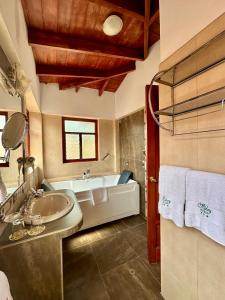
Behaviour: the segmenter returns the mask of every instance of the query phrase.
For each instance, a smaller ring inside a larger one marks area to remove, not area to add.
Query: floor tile
[[[123,219],[123,222],[129,227],[137,226],[138,225],[142,224],[146,222],[144,218],[140,215],[138,215],[129,217]]]
[[[104,280],[111,300],[131,300],[135,299],[142,300],[150,300],[163,299],[160,294],[160,286],[156,280],[153,277],[149,269],[143,261],[139,258],[136,258],[110,271],[103,275]]]
[[[121,220],[117,220],[119,221],[116,221],[101,225],[94,228],[89,229],[82,231],[79,232],[74,235],[69,237],[64,240],[64,248],[67,250],[80,247],[87,244],[109,237],[128,228],[128,226]]]
[[[71,264],[71,262],[77,261],[83,256],[92,256],[93,254],[92,249],[88,243],[87,245],[77,248],[67,249],[66,250],[64,246],[63,249],[63,265],[66,266],[68,265],[66,264]]]
[[[147,226],[146,221],[145,223],[138,225],[133,228],[133,227],[129,229],[131,230],[137,234],[138,235],[147,240]]]
[[[146,223],[143,223],[143,224],[133,227],[123,231],[124,238],[127,240],[130,245],[135,251],[138,254],[136,255],[141,255],[146,257],[147,259],[147,234]]]
[[[128,228],[128,227],[122,220],[118,220],[118,221],[111,222],[107,224],[102,225],[97,227],[96,230],[98,233],[101,239],[109,237],[124,230]]]
[[[131,259],[132,259],[138,255],[136,253],[124,237],[123,233],[119,233],[113,236],[96,242],[92,244],[93,253],[96,259],[99,268],[101,273],[104,273],[117,266],[126,262]]]
[[[79,232],[74,235],[67,238],[63,240],[64,245],[64,249],[69,250],[81,247],[85,245],[98,240],[101,238],[97,231],[92,229],[90,229],[83,231]]]
[[[160,264],[149,264],[147,256],[147,230],[145,220],[140,216],[133,216],[124,219],[99,226],[78,233],[73,236],[63,240],[64,287],[65,300],[121,300],[133,299],[144,300],[164,299],[160,296]]]
[[[82,300],[90,300],[88,299],[97,300],[109,300],[108,294],[105,289],[104,283],[99,273],[97,264],[96,263],[90,247],[82,247],[70,252],[64,252],[64,259],[67,263],[64,263],[64,292],[65,300],[73,300],[77,299]]]
[[[151,263],[153,264],[149,264],[150,271],[151,271],[155,279],[160,283],[161,279],[161,268],[159,263],[154,263],[156,264]]]
[[[153,276],[159,283],[160,285],[161,281],[161,268],[160,263],[149,263],[148,258],[146,255],[143,255],[139,256],[148,267]]]

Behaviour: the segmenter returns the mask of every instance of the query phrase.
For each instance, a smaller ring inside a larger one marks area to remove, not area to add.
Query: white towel
[[[1,270],[0,273],[0,300],[13,300],[12,296],[11,296],[9,284],[8,280],[5,274]]]
[[[164,218],[172,220],[177,226],[182,227],[184,226],[184,208],[186,196],[186,176],[189,169],[180,167],[164,165],[160,167],[159,182],[159,195],[160,193],[158,208],[160,213]]]
[[[193,227],[199,230],[207,236],[220,244],[225,245],[225,175],[206,172],[198,171],[189,171],[187,177],[187,193],[186,197],[185,220],[185,226]]]
[[[96,188],[98,189],[93,189],[92,192],[92,202],[94,206],[97,205],[98,205],[107,201],[108,199],[107,189],[105,188]]]

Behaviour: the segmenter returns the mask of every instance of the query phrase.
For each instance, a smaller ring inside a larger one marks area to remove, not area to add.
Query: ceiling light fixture
[[[103,25],[103,31],[106,35],[110,36],[114,36],[118,34],[122,29],[123,25],[123,21],[122,20],[119,16],[115,15],[110,15],[105,21]]]

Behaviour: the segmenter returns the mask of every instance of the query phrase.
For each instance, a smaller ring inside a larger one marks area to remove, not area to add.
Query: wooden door
[[[148,254],[149,262],[152,263],[160,261],[160,217],[158,211],[158,188],[159,166],[159,127],[155,122],[152,117],[149,109],[148,96],[149,86],[146,86],[146,110],[147,144],[147,151],[146,155],[147,163],[146,161],[147,170],[146,174],[147,178],[147,220],[148,242]],[[158,110],[159,104],[159,97],[158,86],[153,86],[151,94],[152,104],[154,111]]]

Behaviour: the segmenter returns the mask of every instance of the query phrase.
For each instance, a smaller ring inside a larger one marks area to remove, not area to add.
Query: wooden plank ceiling
[[[119,87],[121,83],[128,73],[135,70],[135,61],[147,59],[149,47],[159,40],[160,35],[159,28],[159,7],[158,0],[22,0],[23,8],[28,29],[28,37],[29,43],[32,47],[34,56],[36,63],[36,71],[41,82],[48,83],[58,83],[60,89],[74,88],[77,92],[82,86],[99,90],[99,96],[105,91],[115,92]],[[117,14],[123,19],[123,29],[118,35],[110,37],[104,34],[102,27],[105,20],[110,14]]]

